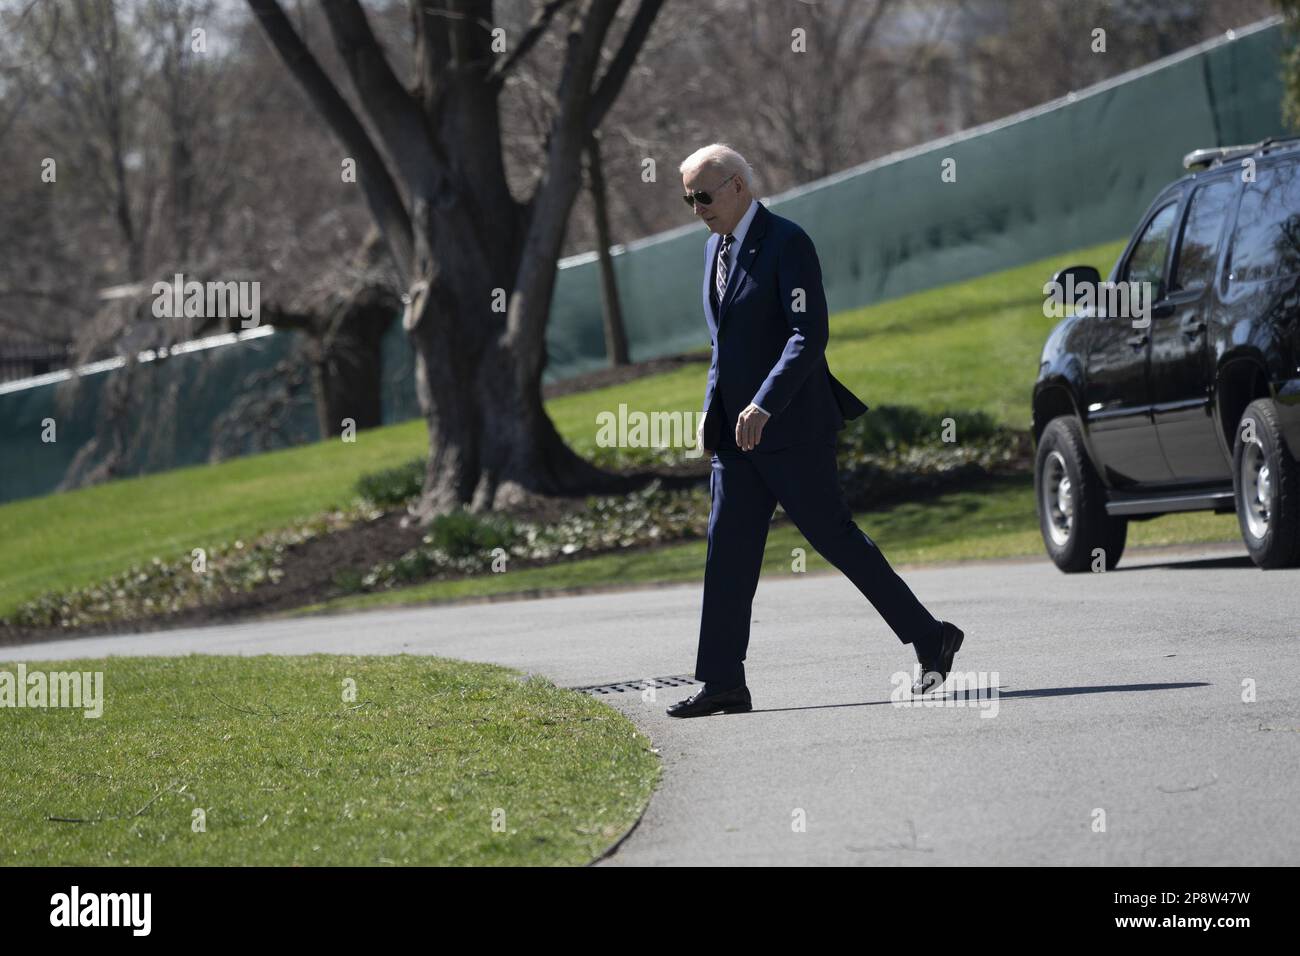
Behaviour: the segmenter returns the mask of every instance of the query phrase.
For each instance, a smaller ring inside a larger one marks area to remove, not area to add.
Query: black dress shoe
[[[921,669],[921,677],[913,684],[912,693],[919,696],[941,687],[952,667],[954,655],[961,647],[964,637],[964,632],[951,623],[944,620],[937,645],[924,651],[918,650],[918,659]]]
[[[707,694],[703,689],[694,695],[667,708],[666,713],[670,716],[682,718],[703,716],[716,713],[739,713],[752,711],[752,701],[747,686],[742,685],[729,690]]]

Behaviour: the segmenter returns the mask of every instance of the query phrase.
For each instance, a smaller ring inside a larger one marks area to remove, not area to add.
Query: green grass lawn
[[[1037,555],[1047,562],[1035,515],[1031,481],[1027,477],[990,480],[978,486],[854,515],[856,521],[895,565]],[[342,598],[300,609],[291,615],[449,601],[482,596],[558,592],[577,585],[587,587],[701,581],[707,543],[698,541],[658,548],[621,552],[544,567],[521,569]],[[1172,514],[1152,521],[1130,523],[1128,547],[1235,540],[1238,536],[1236,516],[1205,513]],[[763,567],[764,577],[793,574],[793,548],[804,548],[808,572],[832,569],[788,520],[770,529]]]
[[[539,865],[587,863],[624,834],[643,811],[660,769],[648,742],[622,714],[587,696],[495,666],[424,657],[315,657],[118,658],[26,664],[28,671],[102,671],[103,716],[87,719],[79,709],[5,709],[0,751],[0,863],[12,865]],[[344,700],[345,680],[355,681],[355,700]]]
[[[90,584],[158,555],[170,556],[275,529],[351,499],[353,484],[361,474],[404,462],[427,451],[427,434],[422,420],[360,433],[354,445],[335,440],[213,465],[193,467],[0,506],[0,618],[43,591]],[[963,408],[990,413],[1001,422],[1022,428],[1029,424],[1029,399],[1041,346],[1054,320],[1043,315],[1041,286],[1054,270],[1073,262],[1089,262],[1106,270],[1123,246],[1118,242],[1053,257],[1022,267],[833,316],[828,359],[835,374],[870,405],[908,404],[931,410]],[[566,439],[581,449],[594,446],[597,414],[627,403],[632,410],[699,410],[707,370],[701,365],[553,400],[547,407]],[[965,511],[936,518],[935,532],[945,539],[915,553],[914,560],[929,560],[925,555],[976,556],[1018,548],[1030,553],[1029,537],[995,546],[981,525],[961,523],[984,510],[969,503]],[[550,580],[598,571],[573,564],[546,571]],[[1032,510],[1022,511],[1027,495],[1016,505],[1022,532],[1032,526]],[[999,499],[987,505],[994,513],[1008,506]],[[1225,540],[1237,536],[1223,521]]]
[[[360,433],[355,443],[331,441],[231,460],[217,465],[195,466],[0,505],[0,618],[12,612],[19,603],[46,590],[88,585],[154,556],[173,556],[278,528],[351,500],[353,484],[361,474],[404,461],[428,448],[425,422],[415,421]]]

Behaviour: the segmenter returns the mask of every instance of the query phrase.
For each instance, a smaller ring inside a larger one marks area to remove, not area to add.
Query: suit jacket
[[[799,225],[770,211],[760,201],[739,250],[720,308],[715,311],[713,287],[720,236],[712,233],[706,244],[703,302],[712,343],[712,355],[704,401],[704,445],[716,450],[721,427],[734,430],[739,413],[753,401],[771,414],[754,451],[775,451],[797,443],[823,439],[869,408],[831,374],[824,354],[829,335],[828,316],[819,262],[812,241]],[[796,301],[795,290],[802,290],[802,303]]]

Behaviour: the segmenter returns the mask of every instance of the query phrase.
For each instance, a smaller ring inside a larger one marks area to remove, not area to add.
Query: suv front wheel
[[[1238,424],[1233,453],[1234,498],[1241,532],[1253,562],[1261,568],[1268,569],[1294,566],[1300,558],[1300,475],[1287,446],[1270,399],[1257,399],[1249,405]]]
[[[1118,565],[1126,542],[1128,519],[1108,515],[1105,508],[1105,490],[1085,451],[1080,425],[1072,417],[1059,417],[1048,423],[1039,441],[1035,464],[1035,498],[1042,536],[1049,556],[1062,571],[1070,573],[1089,570],[1093,566],[1095,551],[1101,549],[1106,571]]]

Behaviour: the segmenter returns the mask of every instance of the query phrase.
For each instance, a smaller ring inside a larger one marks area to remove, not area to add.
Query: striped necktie
[[[727,287],[729,251],[734,238],[730,233],[723,237],[717,263],[715,284],[718,304],[720,308]]]

